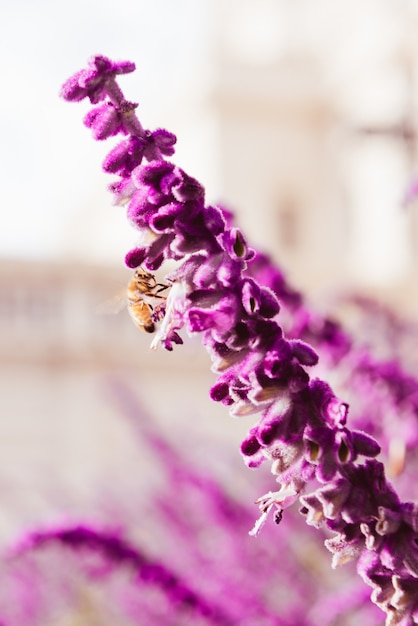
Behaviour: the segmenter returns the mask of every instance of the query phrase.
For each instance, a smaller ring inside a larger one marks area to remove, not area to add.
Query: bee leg
[[[160,296],[159,294],[169,288],[169,285],[165,285],[157,282],[156,287],[159,287],[156,292],[155,291],[154,297],[163,298],[166,296]]]

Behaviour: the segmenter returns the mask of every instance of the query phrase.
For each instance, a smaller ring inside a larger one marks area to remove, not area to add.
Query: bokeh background
[[[371,285],[400,283],[412,272],[416,225],[411,212],[398,210],[411,178],[416,172],[416,49],[417,1],[346,1],[226,0],[133,2],[123,0],[116,9],[112,2],[10,2],[2,0],[2,124],[1,169],[3,177],[1,248],[3,257],[120,264],[121,251],[133,237],[119,212],[110,210],[105,188],[108,181],[98,166],[108,147],[93,142],[80,122],[87,105],[70,107],[58,98],[60,83],[96,53],[135,60],[138,72],[121,80],[128,96],[138,101],[140,117],[149,128],[166,127],[179,135],[176,161],[206,184],[209,202],[225,202],[239,214],[239,220],[256,244],[271,251],[305,287],[314,279],[326,285],[342,278]]]
[[[208,358],[194,339],[170,354],[148,352],[148,340],[131,325],[125,310],[113,315],[106,305],[122,294],[131,273],[123,267],[124,254],[137,240],[121,208],[113,207],[106,186],[110,181],[99,166],[110,146],[94,142],[81,121],[88,105],[63,103],[58,96],[61,83],[96,53],[136,62],[137,72],[120,79],[127,98],[139,102],[138,115],[146,128],[166,127],[178,136],[176,162],[206,186],[208,203],[222,203],[233,211],[252,245],[269,253],[320,311],[331,311],[342,294],[361,293],[390,304],[410,319],[416,319],[418,300],[418,208],[405,200],[418,172],[417,128],[418,68],[418,2],[414,0],[217,0],[71,0],[2,0],[0,10],[1,118],[0,167],[2,182],[0,245],[0,486],[2,497],[0,536],[7,541],[25,526],[68,516],[97,514],[97,490],[149,491],[156,469],[138,449],[114,391],[122,379],[157,427],[175,442],[183,442],[194,457],[228,482],[224,463],[232,464],[234,477],[246,472],[238,453],[239,442],[252,421],[235,421],[207,398],[212,380]],[[257,497],[251,472],[240,487],[245,497]]]

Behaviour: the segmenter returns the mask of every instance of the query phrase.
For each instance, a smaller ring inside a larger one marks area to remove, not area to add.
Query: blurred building
[[[191,37],[182,43],[188,55],[165,59],[163,74],[157,60],[149,63],[148,71],[155,71],[155,92],[143,81],[142,70],[123,79],[127,97],[140,100],[139,114],[144,125],[166,127],[178,135],[176,162],[205,185],[209,203],[223,202],[237,214],[237,220],[253,244],[270,252],[300,287],[314,292],[347,284],[368,289],[414,284],[418,265],[418,219],[416,206],[402,207],[406,191],[418,173],[416,126],[418,45],[415,38],[418,10],[417,0],[317,1],[269,0],[207,0],[199,4],[203,16],[198,23],[190,22]],[[73,107],[70,128],[81,132],[76,147],[68,136],[68,164],[63,160],[62,169],[76,183],[83,174],[89,189],[80,187],[68,208],[55,240],[57,253],[90,260],[119,259],[132,240],[122,215],[110,208],[105,176],[100,176],[99,162],[108,147],[92,142]]]
[[[217,3],[216,54],[213,106],[218,125],[219,151],[217,155],[222,194],[237,211],[244,230],[258,247],[265,247],[301,287],[315,291],[344,284],[365,289],[401,286],[412,290],[418,273],[418,213],[415,206],[403,207],[404,194],[418,172],[417,129],[418,47],[413,34],[417,19],[417,3],[375,2],[306,2],[245,0],[241,2]]]

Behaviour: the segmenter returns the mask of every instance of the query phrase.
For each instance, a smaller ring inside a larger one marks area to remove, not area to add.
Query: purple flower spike
[[[163,157],[174,154],[175,136],[162,129],[152,132],[143,129],[131,104],[125,99],[116,82],[115,75],[133,71],[133,63],[114,63],[100,56],[66,82],[61,92],[68,101],[88,97],[93,104],[106,100],[87,115],[86,122],[97,140],[116,135],[127,135],[105,159],[104,169],[121,177],[111,187],[117,205],[127,205],[128,220],[140,231],[140,244],[126,255],[126,264],[133,269],[140,265],[152,272],[169,262],[176,267],[166,276],[167,289],[155,320],[156,330],[151,348],[161,345],[168,350],[181,343],[180,330],[201,334],[218,378],[211,390],[212,399],[227,406],[234,417],[258,413],[260,417],[240,446],[246,465],[256,468],[267,459],[280,489],[259,497],[260,517],[250,534],[257,534],[272,510],[280,523],[283,510],[300,498],[303,514],[310,526],[324,526],[335,535],[325,542],[333,557],[333,567],[357,558],[359,574],[373,589],[372,600],[388,614],[387,626],[416,624],[418,584],[418,509],[413,503],[402,503],[386,478],[383,465],[375,459],[381,448],[372,436],[348,426],[349,407],[325,381],[310,376],[308,368],[317,366],[319,354],[325,354],[327,363],[338,368],[343,356],[363,384],[358,395],[364,397],[364,383],[381,382],[393,402],[389,418],[407,404],[407,425],[401,429],[401,450],[417,445],[418,383],[393,364],[379,365],[355,348],[352,338],[336,323],[311,312],[301,295],[287,284],[283,275],[267,259],[250,248],[242,232],[231,224],[231,215],[223,209],[205,205],[205,190],[197,180]],[[390,419],[378,414],[374,422],[388,426]],[[370,400],[364,415],[376,410]],[[277,319],[280,312],[286,333]],[[375,385],[374,394],[383,387]],[[395,465],[402,468],[403,458]],[[314,490],[307,494],[308,485]]]

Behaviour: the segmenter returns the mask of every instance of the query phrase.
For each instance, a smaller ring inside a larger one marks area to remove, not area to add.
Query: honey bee
[[[162,296],[161,293],[170,287],[166,285],[157,282],[154,275],[142,268],[138,268],[135,272],[133,277],[129,282],[127,290],[128,310],[131,317],[135,325],[141,330],[147,333],[152,333],[156,331],[155,320],[163,316],[163,308],[160,303],[154,309],[153,304],[154,299],[166,300],[166,296]]]

